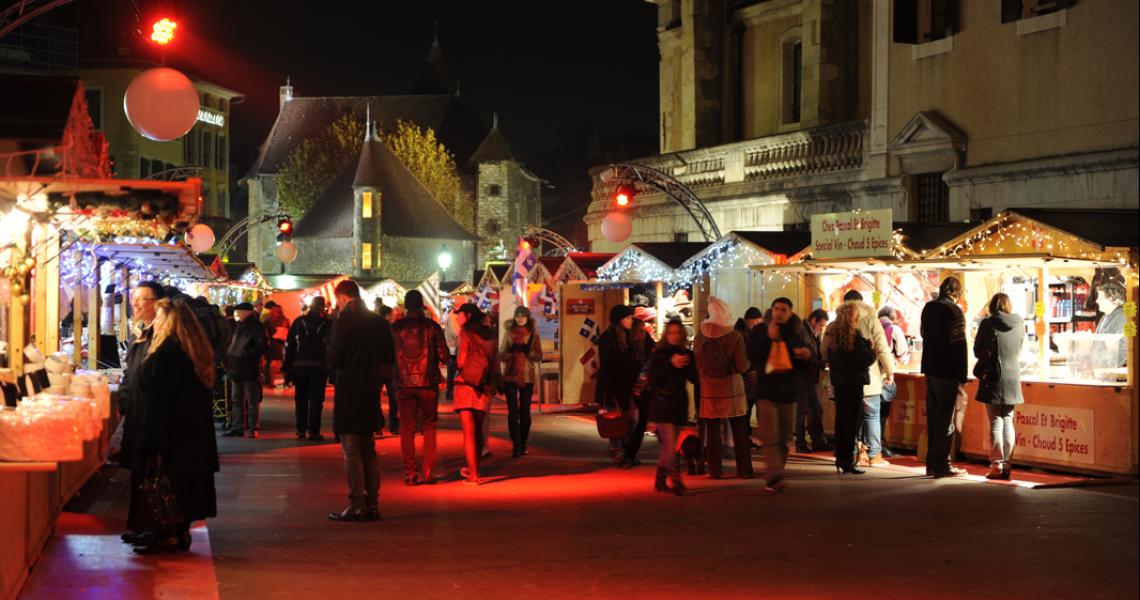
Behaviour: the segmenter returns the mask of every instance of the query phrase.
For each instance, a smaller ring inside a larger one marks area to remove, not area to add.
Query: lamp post
[[[445,278],[446,270],[452,265],[453,257],[444,244],[437,256],[437,263],[441,271],[441,280]]]

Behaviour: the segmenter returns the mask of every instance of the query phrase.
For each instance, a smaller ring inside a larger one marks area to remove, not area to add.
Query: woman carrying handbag
[[[858,330],[859,310],[854,303],[844,303],[837,310],[836,319],[826,329],[821,345],[823,357],[829,363],[831,384],[834,390],[836,447],[835,452],[835,464],[837,471],[856,475],[866,473],[855,465],[856,440],[863,404],[863,386],[870,382],[869,367],[878,359],[871,344]]]

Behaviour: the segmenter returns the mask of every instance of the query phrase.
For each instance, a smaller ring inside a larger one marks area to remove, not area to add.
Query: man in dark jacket
[[[419,291],[411,290],[405,296],[406,316],[393,326],[399,387],[397,393],[401,447],[405,470],[405,485],[431,481],[436,459],[436,423],[437,419],[440,376],[440,366],[447,363],[449,352],[441,326],[425,316],[423,296]],[[421,476],[417,470],[415,451],[415,432],[417,416],[422,424],[423,445],[424,453]]]
[[[964,291],[958,278],[948,277],[941,282],[938,298],[926,304],[921,315],[921,333],[923,340],[922,372],[926,378],[926,398],[928,449],[926,460],[926,473],[937,478],[965,474],[965,470],[951,465],[950,458],[951,441],[955,429],[952,417],[960,388],[967,382],[967,353],[966,326],[963,312],[957,303]]]
[[[800,397],[803,378],[797,371],[806,370],[812,357],[811,342],[799,317],[793,313],[791,300],[783,297],[774,300],[771,306],[771,318],[766,320],[767,326],[754,328],[749,337],[750,362],[755,366],[760,377],[760,399],[757,405],[757,417],[767,469],[765,477],[768,489],[777,491],[786,487],[783,472],[788,450],[787,443],[791,436],[796,403]],[[789,364],[768,363],[775,342],[784,342],[788,352]]]
[[[392,338],[387,322],[366,307],[360,297],[359,287],[353,280],[346,279],[333,288],[341,312],[333,328],[328,362],[330,368],[336,370],[333,428],[340,440],[345,458],[348,477],[350,505],[341,512],[329,514],[329,519],[335,521],[374,521],[380,518],[378,509],[379,473],[373,433],[379,426],[381,416],[380,399],[381,365],[390,365],[394,359]]]
[[[251,304],[241,303],[235,307],[235,317],[237,324],[226,352],[225,366],[230,388],[230,418],[229,431],[224,435],[228,437],[238,437],[244,434],[256,439],[259,434],[259,409],[262,396],[260,377],[260,362],[267,350],[267,340],[265,331]]]
[[[818,392],[820,374],[825,366],[820,347],[820,340],[829,320],[829,314],[822,309],[816,309],[810,314],[804,327],[812,354],[812,358],[807,361],[805,369],[796,372],[801,378],[795,418],[795,440],[797,452],[805,453],[809,451],[820,452],[830,452],[834,450],[827,442],[824,436],[822,416],[823,412]],[[811,442],[810,448],[807,439],[810,435]]]
[[[134,339],[127,352],[126,364],[119,396],[119,408],[124,417],[120,464],[131,472],[130,500],[127,522],[127,532],[122,536],[125,541],[141,540],[142,530],[146,525],[143,513],[142,501],[139,495],[139,487],[145,475],[145,458],[142,451],[144,404],[146,400],[141,392],[141,382],[142,364],[147,356],[153,334],[153,323],[156,316],[156,302],[166,296],[162,286],[152,281],[145,281],[137,285],[130,294],[130,303],[134,320]]]
[[[282,370],[288,380],[294,382],[296,433],[298,439],[303,439],[307,436],[310,441],[319,441],[324,439],[320,431],[326,383],[328,378],[328,350],[333,323],[326,317],[325,297],[317,296],[310,301],[308,312],[293,322],[286,341]]]

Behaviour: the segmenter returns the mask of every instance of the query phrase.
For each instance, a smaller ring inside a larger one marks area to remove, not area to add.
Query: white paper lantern
[[[278,245],[275,250],[275,255],[282,263],[291,264],[295,259],[297,255],[297,249],[294,243],[290,241],[285,241]]]
[[[192,81],[179,71],[163,67],[150,69],[139,74],[129,85],[124,96],[124,110],[130,123],[143,137],[158,141],[170,141],[185,135],[195,124],[200,106],[198,94]]]
[[[203,253],[209,250],[213,245],[215,241],[215,235],[212,229],[207,224],[200,223],[193,226],[186,234],[185,238],[187,243],[195,253]]]
[[[615,211],[607,214],[602,223],[601,227],[603,235],[607,241],[618,243],[625,241],[631,233],[632,229],[632,222],[627,214]]]

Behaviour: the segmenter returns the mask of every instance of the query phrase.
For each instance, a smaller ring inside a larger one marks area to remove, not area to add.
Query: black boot
[[[656,492],[669,493],[675,491],[667,485],[667,478],[669,474],[667,470],[659,466],[657,470],[654,488]]]
[[[680,496],[684,494],[687,490],[687,487],[683,483],[681,471],[677,470],[672,473],[670,478],[673,484],[672,491],[675,495]]]

